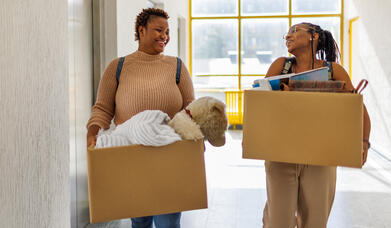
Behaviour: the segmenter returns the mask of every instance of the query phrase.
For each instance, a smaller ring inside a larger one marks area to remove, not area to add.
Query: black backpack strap
[[[176,78],[176,84],[179,84],[180,80],[181,68],[181,59],[177,57],[177,63]]]
[[[334,80],[333,75],[332,62],[326,61],[325,61],[325,66],[328,67],[328,80]]]
[[[119,80],[123,64],[123,63],[125,59],[125,57],[120,57],[117,68],[116,75],[117,87],[118,89],[119,81]]]
[[[294,62],[295,62],[295,58],[293,57],[287,57],[284,64],[282,72],[282,74],[286,74],[291,73],[291,68]]]

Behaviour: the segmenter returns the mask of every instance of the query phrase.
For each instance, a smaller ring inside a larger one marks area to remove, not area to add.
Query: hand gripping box
[[[88,180],[90,215],[90,222],[94,223],[125,218],[129,218],[179,212],[189,210],[207,208],[207,195],[204,156],[204,147],[203,140],[197,141],[180,141],[163,147],[153,147],[137,145],[96,149],[89,148],[87,152],[88,170]]]
[[[245,90],[244,96],[243,148],[243,158],[247,158],[292,163],[329,166],[362,167],[363,129],[363,100],[361,94],[316,92],[273,91]]]

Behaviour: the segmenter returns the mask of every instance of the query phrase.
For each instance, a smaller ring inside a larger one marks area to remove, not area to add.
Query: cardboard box
[[[248,158],[293,163],[332,166],[362,167],[363,113],[363,104],[362,95],[346,93],[275,91],[245,90],[244,95],[244,113],[243,136],[243,158]]]
[[[197,141],[181,141],[162,147],[152,147],[137,145],[97,149],[89,148],[87,153],[88,167],[88,179],[90,214],[90,222],[94,223],[125,218],[137,217],[171,213],[188,210],[207,208],[207,195],[204,156],[204,149],[203,140]]]

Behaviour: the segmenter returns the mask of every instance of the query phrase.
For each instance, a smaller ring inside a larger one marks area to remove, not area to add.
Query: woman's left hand
[[[368,151],[369,147],[368,149],[368,144],[367,143],[363,143],[363,161],[362,165],[364,165],[366,163]]]

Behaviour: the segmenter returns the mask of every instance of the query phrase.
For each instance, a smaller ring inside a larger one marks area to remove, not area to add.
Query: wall
[[[96,0],[92,2],[92,12],[93,26],[92,30],[93,40],[93,76],[94,80],[93,101],[97,98],[95,96],[97,92],[100,79],[100,77],[103,73],[106,67],[110,62],[112,60],[117,57],[117,44],[116,9],[116,0]]]
[[[0,69],[1,73],[0,94],[1,107],[0,112],[1,127],[0,132],[0,203],[0,227],[21,228],[70,227],[69,156],[69,117],[67,40],[67,0],[55,0],[51,1],[39,0],[31,1],[15,0],[13,1],[2,1],[0,7]]]
[[[117,0],[117,26],[118,36],[117,40],[118,44],[118,56],[124,56],[137,50],[138,44],[134,39],[134,34],[135,30],[134,25],[136,17],[141,11],[142,9],[147,7],[147,1],[138,0],[134,1],[122,0]],[[188,1],[160,0],[162,1],[153,1],[164,5],[164,9],[170,17],[168,21],[170,30],[170,41],[165,50],[165,54],[174,56],[178,56],[178,17],[182,17],[186,19],[186,23],[188,24]],[[185,53],[181,54],[181,58],[188,66],[189,45],[188,47],[188,25],[186,30],[186,40],[180,42],[185,42],[187,48]]]
[[[352,80],[355,86],[363,78],[367,79],[369,83],[368,87],[364,90],[364,100],[370,116],[372,125],[371,135],[371,139],[373,151],[385,156],[391,159],[391,65],[389,64],[391,41],[391,31],[388,24],[391,20],[391,15],[389,11],[391,8],[391,1],[377,0],[370,1],[360,0],[349,0],[345,2],[345,55],[344,57],[345,69],[349,68],[349,39],[348,33],[349,19],[359,15],[359,19],[353,23],[352,74]]]
[[[92,68],[93,70],[92,55],[92,0],[68,0],[68,34],[69,38],[68,42],[69,80],[69,103],[70,107],[69,114],[70,124],[68,127],[70,135],[70,139],[69,143],[70,147],[71,209],[71,227],[85,227],[89,220],[88,196],[87,173],[86,148],[86,124],[90,115],[92,103],[93,87]]]

